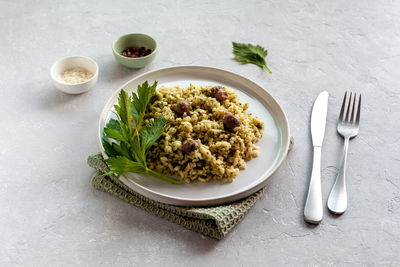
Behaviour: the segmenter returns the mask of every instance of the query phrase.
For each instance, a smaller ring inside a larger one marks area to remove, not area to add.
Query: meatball
[[[171,110],[175,111],[178,114],[182,116],[186,113],[189,114],[189,106],[188,102],[184,101],[179,101],[179,102],[175,104],[171,104]]]
[[[225,129],[232,131],[234,130],[234,128],[238,127],[242,124],[241,123],[240,119],[232,114],[233,113],[228,112],[226,113],[225,113],[223,118],[223,122]]]
[[[221,86],[215,86],[211,88],[211,96],[215,98],[219,101],[221,102],[226,100],[228,97],[228,95],[225,88]]]
[[[185,153],[190,153],[195,150],[198,146],[198,143],[196,141],[192,140],[188,141],[187,139],[186,142],[185,140],[182,146],[182,151]]]

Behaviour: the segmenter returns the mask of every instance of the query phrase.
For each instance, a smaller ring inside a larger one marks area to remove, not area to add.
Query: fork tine
[[[345,121],[348,122],[349,120],[350,111],[351,105],[352,96],[352,92],[350,92],[349,100],[346,114],[346,118]]]
[[[341,121],[343,121],[344,117],[344,112],[346,100],[347,93],[346,91],[343,99],[341,110],[340,112],[339,119]]]
[[[355,115],[354,117],[355,113],[355,110],[356,96],[358,94],[354,93],[353,103],[352,107],[352,111],[351,116],[349,120],[350,123],[354,123],[355,121]]]
[[[359,99],[357,112],[356,119],[356,123],[358,126],[360,119],[360,115],[361,101],[361,95],[360,93]]]

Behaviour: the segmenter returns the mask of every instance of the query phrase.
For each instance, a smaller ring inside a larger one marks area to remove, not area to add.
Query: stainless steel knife
[[[313,147],[313,164],[309,188],[304,210],[304,218],[306,222],[317,224],[322,220],[323,214],[322,198],[321,187],[321,170],[320,166],[321,162],[321,149],[324,137],[327,113],[329,93],[324,91],[319,94],[314,103],[311,116],[311,131]]]

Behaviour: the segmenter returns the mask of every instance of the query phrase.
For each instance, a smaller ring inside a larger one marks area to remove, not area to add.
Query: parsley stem
[[[154,171],[150,169],[149,170],[146,166],[146,173],[154,176],[161,179],[171,183],[178,184],[180,184],[180,180],[175,179],[171,177],[166,176],[160,173]]]
[[[272,74],[271,70],[265,65],[263,65],[263,68],[269,72],[271,74]]]

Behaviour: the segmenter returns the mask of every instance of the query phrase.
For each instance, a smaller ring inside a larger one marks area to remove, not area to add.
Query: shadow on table
[[[112,81],[113,82],[123,80],[125,81],[128,78],[132,78],[140,74],[148,71],[147,67],[139,69],[131,69],[123,66],[116,62],[114,58],[108,56],[106,57],[104,56],[100,58],[95,58],[99,65],[99,82],[108,82]]]
[[[53,86],[48,86],[51,88],[46,88],[42,89],[45,91],[40,99],[40,106],[44,108],[52,109],[53,108],[69,106],[72,102],[77,101],[77,99],[82,97],[85,93],[74,95],[65,93],[59,90]]]
[[[117,214],[114,223],[122,228],[127,229],[135,228],[138,232],[149,233],[154,236],[154,237],[164,241],[172,239],[182,243],[187,247],[202,253],[212,252],[220,242],[225,242],[222,240],[217,240],[187,229],[181,226],[152,214],[138,207],[132,205],[104,192],[99,191],[93,188],[93,197],[107,206],[107,210],[113,210]]]
[[[19,100],[24,107],[30,109],[63,111],[64,112],[70,110],[68,109],[75,110],[79,109],[74,105],[87,97],[88,97],[88,93],[84,93],[75,95],[65,93],[57,89],[50,80],[45,80],[35,85],[29,84],[23,85],[21,89],[24,93],[19,95]]]

